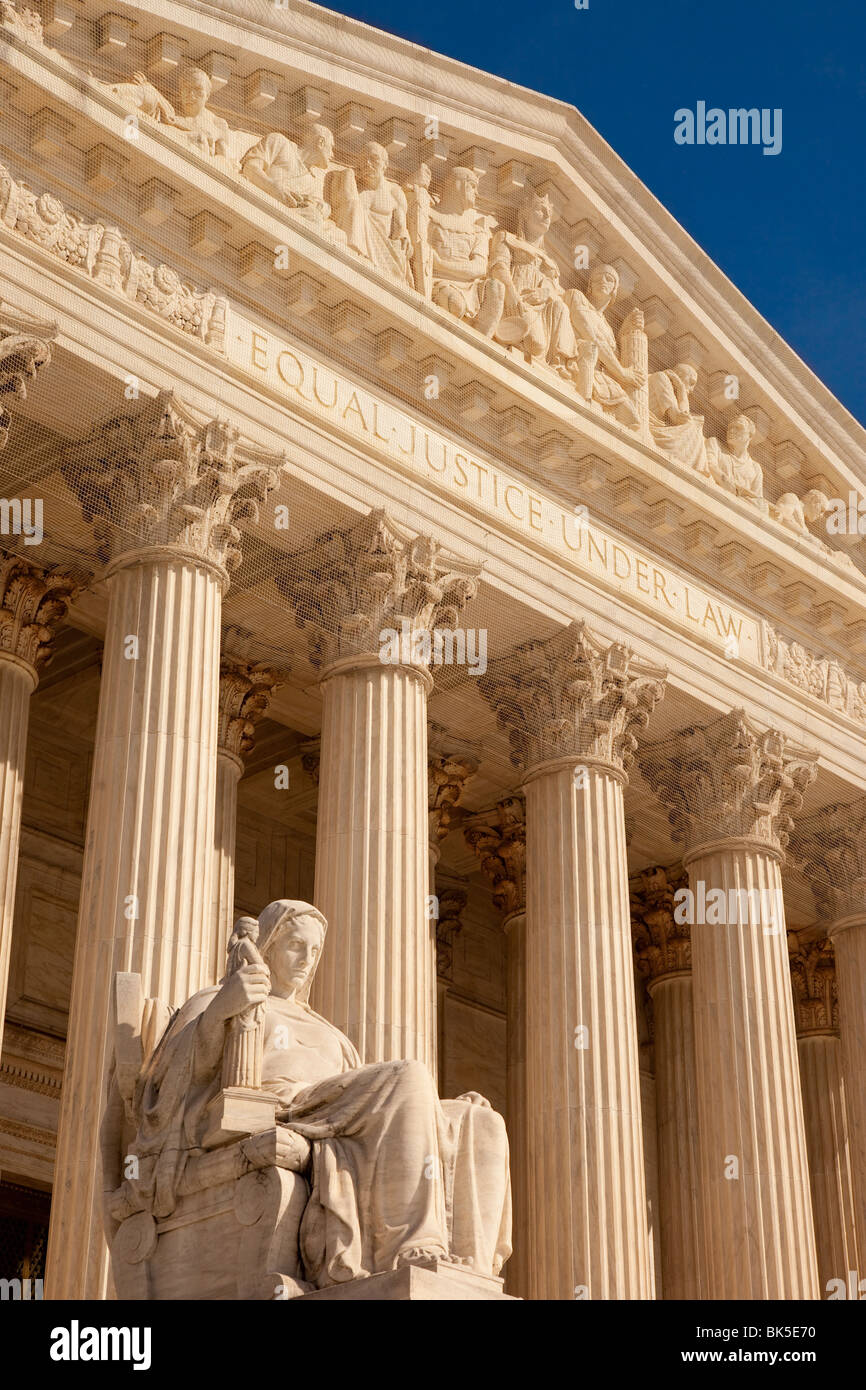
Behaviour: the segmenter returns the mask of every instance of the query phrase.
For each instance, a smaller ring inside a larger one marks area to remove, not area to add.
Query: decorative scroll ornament
[[[474,747],[449,736],[448,731],[438,724],[431,723],[428,733],[428,798],[429,836],[431,845],[438,845],[457,824],[462,813],[459,806],[467,780],[478,770],[480,760]]]
[[[49,663],[56,625],[65,619],[69,606],[87,582],[87,575],[42,570],[16,556],[0,551],[0,650],[25,662],[35,671]]]
[[[258,520],[258,504],[278,485],[280,456],[240,445],[237,428],[219,419],[201,424],[172,392],[162,392],[153,398],[144,398],[129,413],[104,421],[85,440],[65,449],[60,467],[67,483],[78,496],[85,521],[95,523],[101,559],[130,550],[166,546],[189,552],[230,572],[241,562],[239,522]]]
[[[822,919],[829,923],[854,915],[866,915],[866,796],[852,803],[828,805],[799,822],[791,837],[790,854],[809,883]]]
[[[736,710],[705,726],[685,729],[666,741],[645,747],[639,759],[641,771],[655,793],[668,808],[673,838],[688,849],[724,838],[753,838],[776,850],[784,850],[794,825],[792,817],[802,806],[802,793],[817,775],[817,752],[800,746],[777,731],[757,729],[742,710]]]
[[[467,818],[463,825],[464,838],[480,860],[482,869],[492,885],[494,904],[506,917],[525,911],[525,879],[526,845],[525,803],[522,797],[514,796],[500,800],[492,809]]]
[[[348,655],[379,655],[385,664],[382,633],[395,634],[401,664],[423,667],[430,663],[430,634],[437,629],[454,629],[464,605],[476,594],[478,571],[445,552],[431,537],[415,535],[399,527],[382,509],[376,509],[352,527],[323,533],[309,550],[296,557],[298,569],[276,577],[277,588],[294,606],[299,627],[311,626],[310,661],[318,669]]]
[[[629,648],[620,643],[607,644],[582,622],[574,623],[548,640],[525,643],[478,681],[480,689],[495,710],[499,727],[509,733],[512,763],[520,769],[563,756],[599,760],[627,771],[637,748],[636,730],[645,728],[656,704],[663,696],[667,671],[639,660]]]
[[[90,222],[68,211],[51,193],[35,194],[26,183],[15,180],[8,169],[0,163],[0,224],[117,294],[137,304],[221,353],[225,350],[226,299],[212,291],[203,291],[184,281],[171,268],[163,264],[153,265],[145,256],[137,254],[118,228]]]
[[[654,867],[639,874],[631,883],[632,931],[638,968],[650,986],[669,975],[685,973],[691,970],[691,941],[689,924],[675,921],[675,895],[678,889],[688,886],[688,877],[680,864],[672,868]]]
[[[858,722],[866,724],[866,682],[853,679],[837,661],[823,657],[817,657],[797,642],[788,640],[765,621],[762,621],[763,636],[764,664],[769,671],[787,681],[798,689]]]
[[[57,334],[57,325],[25,318],[0,305],[0,450],[8,441],[12,417],[2,400],[7,397],[22,400],[26,398],[28,381],[35,379],[37,372],[51,362],[51,342]]]
[[[834,949],[829,939],[804,943],[796,933],[790,932],[788,938],[796,1029],[798,1036],[813,1034],[837,1034],[839,1025],[838,998]]]
[[[243,662],[224,656],[221,661],[219,689],[219,701],[218,748],[240,760],[253,750],[257,726],[266,715],[274,692],[288,679],[288,671],[261,663]]]

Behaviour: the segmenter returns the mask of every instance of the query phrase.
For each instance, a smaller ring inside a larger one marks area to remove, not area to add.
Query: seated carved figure
[[[227,156],[229,129],[227,122],[209,110],[207,104],[213,89],[212,79],[201,69],[185,65],[181,70],[178,79],[178,97],[172,118],[168,120],[168,124],[186,133],[190,142],[203,153],[213,156]]]
[[[716,438],[707,439],[707,452],[708,464],[711,475],[722,487],[754,502],[765,512],[769,508],[763,497],[763,473],[760,464],[752,458],[748,448],[756,432],[755,424],[745,414],[738,414],[729,422],[726,432],[727,449],[723,449]]]
[[[407,196],[399,186],[387,178],[388,154],[383,146],[371,140],[363,149],[355,186],[339,210],[335,210],[334,219],[345,234],[349,246],[386,274],[411,285],[413,281],[410,263],[411,245],[407,228]]]
[[[493,331],[493,339],[507,346],[519,347],[529,361],[546,363],[565,372],[578,355],[578,348],[559,278],[558,265],[544,247],[544,239],[550,227],[553,212],[549,200],[530,189],[520,208],[516,236],[502,229],[495,233],[489,263],[490,274],[504,286],[505,292],[502,314]]]
[[[429,211],[429,240],[432,251],[432,297],[434,302],[458,318],[471,323],[487,337],[491,337],[501,317],[505,299],[505,285],[490,274],[491,218],[476,210],[479,176],[474,170],[457,165],[449,174],[438,205]]]
[[[329,221],[336,224],[346,221],[348,204],[358,195],[353,171],[334,162],[334,135],[326,126],[317,123],[311,127],[306,143],[300,147],[281,133],[268,134],[246,152],[241,167],[243,176],[279,200],[320,229]]]
[[[328,923],[310,903],[282,900],[270,904],[258,918],[258,941],[252,922],[241,923],[235,931],[229,972],[219,986],[199,991],[176,1013],[136,1079],[130,1119],[136,1133],[131,1141],[111,1121],[111,1105],[103,1127],[104,1168],[108,1177],[138,1169],[108,1194],[109,1235],[131,1212],[136,1258],[155,1245],[155,1235],[141,1236],[138,1223],[179,1224],[172,1216],[185,1194],[197,1186],[189,1175],[194,1166],[216,1162],[211,1135],[215,1109],[226,1095],[226,1064],[235,1038],[242,1038],[247,1068],[254,1057],[254,1032],[260,1020],[261,1095],[276,1108],[277,1150],[300,1155],[295,1167],[310,1183],[298,1231],[302,1277],[294,1293],[429,1261],[468,1267],[474,1275],[494,1277],[510,1254],[510,1193],[507,1140],[503,1121],[477,1093],[440,1102],[429,1070],[417,1061],[393,1061],[365,1066],[349,1039],[309,1007],[308,996],[324,943]]]
[[[709,475],[706,440],[703,431],[703,417],[691,414],[689,398],[697,382],[697,372],[691,364],[681,363],[672,368],[650,374],[648,382],[650,432],[657,446],[677,461],[704,475]]]
[[[629,428],[639,428],[640,420],[630,395],[631,390],[645,386],[647,378],[642,368],[623,363],[614,332],[606,317],[606,310],[615,299],[619,286],[619,275],[612,265],[598,265],[591,272],[586,293],[576,289],[569,290],[566,295],[576,339],[594,344],[597,349],[597,357],[591,385],[592,399],[607,413]]]

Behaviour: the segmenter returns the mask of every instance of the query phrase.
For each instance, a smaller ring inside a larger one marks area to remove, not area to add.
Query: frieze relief
[[[650,373],[644,313],[632,307],[617,328],[609,315],[621,287],[619,270],[596,259],[584,276],[565,266],[546,240],[556,213],[545,188],[546,173],[528,168],[517,205],[484,212],[479,207],[479,169],[454,161],[434,180],[431,162],[421,161],[412,176],[391,177],[389,149],[370,139],[345,160],[337,159],[335,131],[322,120],[305,121],[300,129],[257,132],[231,126],[210,107],[216,85],[207,71],[186,59],[180,60],[170,94],[165,81],[135,70],[114,83],[102,80],[52,47],[52,57],[118,104],[135,126],[151,124],[242,183],[251,183],[280,204],[283,213],[375,267],[538,371],[563,384],[584,404],[714,486],[737,497],[838,564],[855,568],[845,550],[827,545],[820,522],[830,506],[827,496],[813,487],[802,497],[788,490],[774,502],[765,497],[763,468],[751,451],[758,428],[750,414],[739,411],[723,422],[724,439],[706,434],[704,417],[691,410],[690,397],[698,381],[695,365],[681,361]],[[72,217],[48,193],[37,199],[22,185],[21,231],[71,264],[77,265],[221,352],[225,310],[219,297],[184,284],[169,267],[150,265],[115,231],[116,245],[100,256],[107,230]],[[47,47],[40,17],[33,9],[1,0],[0,26],[27,44]]]

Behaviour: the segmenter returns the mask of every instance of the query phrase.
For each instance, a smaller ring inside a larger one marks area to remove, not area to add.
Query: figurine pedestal
[[[209,1105],[207,1111],[208,1123],[203,1142],[204,1149],[213,1149],[274,1127],[278,1098],[267,1092],[235,1087],[222,1090]]]
[[[330,1287],[305,1293],[291,1301],[306,1301],[518,1301],[503,1292],[503,1280],[479,1275],[462,1267],[436,1261],[406,1265],[398,1269],[353,1280]]]

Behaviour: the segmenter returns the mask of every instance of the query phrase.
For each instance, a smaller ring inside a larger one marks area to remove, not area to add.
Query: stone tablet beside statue
[[[257,919],[240,919],[231,938],[228,970],[220,985],[200,991],[170,1017],[164,1005],[139,998],[136,976],[118,975],[115,1070],[102,1130],[106,1223],[118,1298],[152,1299],[325,1297],[478,1299],[503,1297],[499,1272],[511,1251],[508,1146],[503,1119],[474,1091],[455,1100],[440,1100],[427,1067],[413,1060],[364,1064],[348,1038],[309,1007],[308,997],[328,926],[321,914],[308,903],[281,900],[270,904]]]

